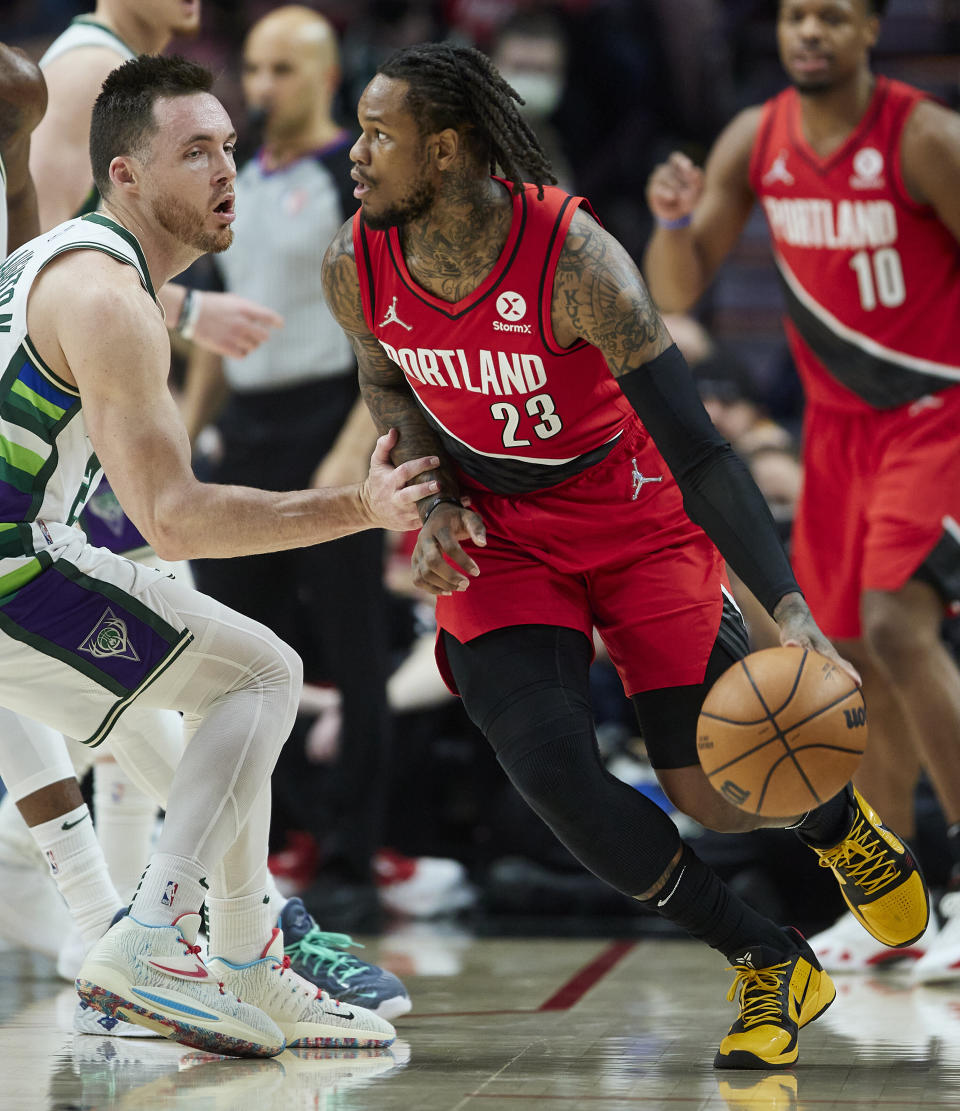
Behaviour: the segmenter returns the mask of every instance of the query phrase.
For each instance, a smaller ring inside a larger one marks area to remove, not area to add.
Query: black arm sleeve
[[[657,445],[680,488],[687,514],[709,535],[736,574],[771,614],[783,595],[799,589],[767,505],[745,464],[713,426],[699,397],[690,370],[675,344],[654,359],[618,378],[619,385]]]

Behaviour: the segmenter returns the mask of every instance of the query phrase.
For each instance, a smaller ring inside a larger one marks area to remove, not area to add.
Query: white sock
[[[288,901],[287,897],[282,894],[277,887],[275,880],[271,873],[268,870],[266,878],[266,892],[269,898],[271,911],[273,918],[273,925],[277,925],[280,913]]]
[[[191,858],[162,853],[153,853],[135,894],[130,909],[131,916],[148,925],[170,925],[183,913],[200,913],[206,892],[206,873],[199,861]]]
[[[93,773],[96,828],[111,876],[125,903],[129,902],[150,856],[157,815],[157,805],[139,790],[115,760],[96,762]]]
[[[46,863],[11,795],[7,792],[0,801],[0,857],[13,863],[27,867],[33,865],[46,871]]]
[[[244,964],[259,959],[270,940],[276,919],[270,898],[262,892],[233,899],[217,899],[208,896],[207,903],[209,918],[209,953],[235,964]]]
[[[90,946],[105,933],[122,902],[112,882],[86,804],[58,817],[31,828],[31,832],[45,859],[55,882],[81,932],[85,945]]]

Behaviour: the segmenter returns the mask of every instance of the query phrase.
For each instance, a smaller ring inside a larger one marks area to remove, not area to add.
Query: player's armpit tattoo
[[[557,265],[554,282],[553,313],[554,329],[560,339],[566,332],[586,340],[602,351],[613,374],[617,376],[655,358],[673,342],[662,322],[636,266],[621,245],[585,214],[578,213],[573,220]]]

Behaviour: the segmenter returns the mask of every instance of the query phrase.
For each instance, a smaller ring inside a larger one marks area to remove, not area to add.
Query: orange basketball
[[[797,647],[778,647],[752,653],[727,670],[712,687],[704,701],[698,723],[697,744],[701,766],[714,788],[728,801],[745,812],[766,817],[791,818],[814,808],[837,794],[850,779],[859,764],[867,741],[866,709],[860,689],[842,669],[821,654]]]

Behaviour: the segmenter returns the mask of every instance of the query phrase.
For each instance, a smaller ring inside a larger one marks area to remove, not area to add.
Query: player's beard
[[[213,232],[207,230],[204,225],[204,217],[201,211],[187,204],[174,195],[168,194],[154,199],[152,203],[153,214],[160,226],[182,243],[195,249],[202,254],[223,252],[231,245],[233,238],[233,228],[228,226]]]
[[[371,214],[366,205],[361,208],[364,222],[371,230],[383,231],[395,226],[402,226],[418,219],[427,214],[433,205],[437,194],[437,187],[424,177],[411,190],[406,196],[378,214]]]

